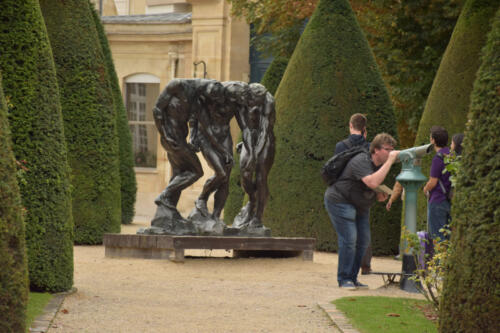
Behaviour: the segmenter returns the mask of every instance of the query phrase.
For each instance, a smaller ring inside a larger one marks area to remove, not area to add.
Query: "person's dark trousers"
[[[361,270],[362,274],[369,274],[371,271],[371,266],[372,252],[371,243],[370,243],[366,250],[364,255],[362,259],[361,266]]]
[[[448,236],[439,231],[443,227],[451,222],[451,218],[450,213],[451,206],[449,201],[446,200],[441,202],[435,203],[428,203],[428,230],[431,235],[432,239],[440,238],[440,240],[448,239]]]
[[[370,242],[369,211],[365,214],[358,212],[354,206],[346,203],[335,203],[329,202],[325,197],[325,206],[338,237],[338,266],[337,279],[340,286],[343,282],[350,281],[355,283],[360,269],[362,259]]]

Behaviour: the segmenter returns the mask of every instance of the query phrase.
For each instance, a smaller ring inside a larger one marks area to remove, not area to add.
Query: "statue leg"
[[[216,218],[220,218],[221,213],[223,209],[229,193],[229,180],[233,165],[233,163],[228,164],[223,161],[223,166],[224,172],[219,185],[216,189],[214,196],[214,209],[213,214]],[[232,138],[229,132],[228,132],[223,144],[223,145],[227,151],[232,152],[233,147]]]
[[[204,185],[201,193],[196,202],[196,207],[204,213],[208,214],[207,202],[210,195],[211,194],[218,190],[221,185],[229,178],[229,174],[226,169],[228,168],[224,163],[224,158],[217,153],[207,142],[202,142],[202,152],[209,166],[213,169],[215,174],[206,181]],[[220,211],[219,214],[220,217]]]
[[[256,199],[257,201],[255,218],[259,221],[261,221],[267,200],[269,196],[268,177],[271,168],[274,161],[274,151],[271,151],[269,145],[266,145],[263,150],[261,155],[257,163],[256,170]]]
[[[213,216],[219,218],[224,207],[229,193],[229,178],[231,171],[232,167],[230,167],[226,169],[226,177],[222,184],[218,187],[214,195],[214,205]]]
[[[172,171],[173,175],[171,178],[169,183],[166,188],[155,201],[156,204],[162,204],[171,208],[175,208],[179,200],[182,191],[198,180],[203,174],[201,164],[194,152],[189,151],[185,151],[178,154],[174,154],[169,151],[167,155],[172,166]]]

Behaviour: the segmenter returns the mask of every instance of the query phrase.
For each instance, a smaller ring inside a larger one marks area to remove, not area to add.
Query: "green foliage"
[[[482,62],[472,91],[468,125],[465,134],[462,164],[458,174],[452,213],[453,218],[451,243],[452,251],[450,258],[450,271],[445,277],[442,303],[440,311],[440,332],[496,332],[500,324],[500,298],[498,254],[500,250],[500,157],[498,153],[498,125],[500,121],[500,8],[493,21],[493,26],[486,45],[483,49]],[[478,8],[481,3],[473,0],[468,6]]]
[[[26,209],[26,241],[30,284],[32,289],[47,291],[64,291],[70,289],[73,283],[73,224],[72,220],[69,173],[57,81],[49,42],[38,2],[34,0],[24,1],[9,0],[3,1],[0,13],[0,68],[4,79],[3,84],[4,92],[10,102],[9,120],[15,159],[26,162],[27,171],[23,174],[23,181],[19,182],[22,204]]]
[[[104,57],[88,1],[56,1],[42,0],[40,3],[53,50],[61,96],[61,101],[69,160],[72,171],[72,184],[74,189],[72,194],[73,212],[75,224],[75,244],[98,244],[102,242],[102,234],[108,232],[119,232],[121,223],[121,208],[118,141],[115,112],[112,93]]]
[[[463,0],[381,0],[368,2],[352,0],[353,3],[359,3],[358,18],[367,35],[381,69],[385,81],[388,86],[394,104],[400,130],[400,137],[405,146],[411,146],[414,141],[420,119],[439,64],[447,45],[458,17]],[[407,127],[405,138],[401,135]]]
[[[433,307],[436,312],[439,310],[444,276],[449,269],[448,260],[451,250],[449,244],[449,240],[440,240],[439,237],[433,241],[434,256],[429,257],[429,254],[422,255],[425,251],[425,244],[428,240],[423,240],[423,245],[417,234],[411,233],[403,226],[402,237],[406,242],[408,247],[404,252],[412,254],[415,261],[415,276],[410,277],[411,280],[418,282],[415,285]],[[451,233],[448,226],[439,230],[448,237]]]
[[[289,59],[285,57],[276,57],[272,62],[266,71],[260,83],[265,86],[268,91],[274,96],[284,74],[289,61]]]
[[[336,143],[347,136],[349,118],[355,112],[367,114],[369,139],[379,132],[386,132],[396,137],[395,120],[389,97],[371,52],[347,0],[322,0],[309,22],[295,50],[276,94],[276,157],[269,179],[271,193],[264,217],[265,225],[271,228],[274,236],[309,236],[317,239],[317,248],[323,250],[336,250],[335,234],[323,205],[324,186],[319,173],[321,167],[332,154]],[[400,228],[400,204],[393,206],[390,212],[386,212],[384,206],[379,204],[372,208],[371,219],[373,252],[377,254],[397,252]],[[394,172],[387,179],[394,179]]]
[[[338,299],[333,302],[340,311],[344,312],[353,326],[363,332],[379,332],[390,333],[413,332],[438,332],[434,323],[425,317],[423,313],[426,309],[425,301],[405,298],[361,296],[356,296],[354,297],[346,297]]]
[[[409,147],[413,145],[418,126],[433,80],[459,14],[463,0],[374,0],[370,1],[360,0],[349,0],[373,50],[395,107],[399,136],[403,147]],[[259,51],[267,55],[290,57],[300,36],[304,22],[312,13],[317,1],[273,0],[263,1],[229,0],[233,5],[233,14],[245,17],[248,22],[253,24],[256,35],[251,41]]]
[[[442,126],[447,129],[450,136],[455,133],[464,133],[470,101],[470,97],[477,70],[480,65],[480,52],[486,41],[486,36],[490,28],[492,19],[499,4],[497,0],[473,0],[466,2],[458,20],[434,81],[420,122],[415,145],[419,145],[429,142],[430,128],[434,125]],[[427,217],[427,201],[422,191],[419,191],[418,200],[417,220],[420,230],[425,229]],[[428,176],[433,155],[432,153],[422,160],[422,172]]]
[[[457,177],[458,171],[461,168],[462,164],[461,160],[461,156],[457,156],[454,152],[451,152],[450,155],[444,156],[445,170],[443,170],[443,173],[447,172],[450,173],[450,181],[453,187],[456,186]]]
[[[232,15],[238,17],[244,17],[249,24],[252,24],[253,30],[255,36],[251,42],[262,53],[266,56],[283,56],[288,58],[291,56],[303,29],[305,20],[311,16],[316,6],[318,0],[301,1],[291,0],[262,0],[258,1],[236,0],[228,0],[232,6]]]
[[[96,26],[101,46],[103,50],[108,75],[112,90],[119,144],[120,173],[121,195],[121,224],[127,224],[131,223],[134,217],[134,207],[136,199],[136,195],[137,187],[134,168],[134,157],[132,149],[132,138],[129,127],[125,108],[115,69],[112,58],[110,47],[102,25],[100,19],[99,15],[91,3],[91,10]]]
[[[28,282],[25,246],[25,232],[20,195],[16,179],[16,170],[11,145],[10,131],[8,127],[7,108],[0,78],[0,175],[3,175],[0,179],[0,268],[0,332],[21,332],[25,330],[25,324],[28,290]]]

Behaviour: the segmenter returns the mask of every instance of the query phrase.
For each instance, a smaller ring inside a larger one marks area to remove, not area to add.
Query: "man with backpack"
[[[370,242],[369,209],[376,200],[383,201],[387,199],[387,194],[374,191],[384,180],[387,174],[400,152],[393,149],[397,142],[390,134],[382,133],[376,136],[370,145],[370,151],[361,150],[349,160],[339,176],[327,189],[324,197],[325,207],[338,236],[338,267],[337,278],[340,288],[353,290],[359,288],[368,288],[357,279],[361,264],[361,261]]]
[[[349,123],[349,128],[350,134],[348,138],[337,143],[335,149],[334,155],[336,155],[351,148],[355,146],[361,146],[369,150],[370,143],[366,141],[367,131],[366,132],[367,119],[365,115],[358,113],[351,115]],[[361,262],[361,274],[369,274],[371,271],[371,261],[372,255],[371,244],[369,244]]]
[[[368,151],[370,144],[366,139],[367,132],[366,131],[367,118],[363,114],[357,113],[351,116],[349,123],[349,128],[350,134],[348,138],[337,143],[335,149],[334,155],[336,155],[355,146],[364,146]]]
[[[450,212],[451,205],[449,196],[451,189],[450,172],[442,172],[445,168],[444,156],[450,154],[450,150],[447,146],[448,138],[448,133],[443,127],[437,126],[432,126],[430,136],[430,141],[434,146],[436,153],[432,160],[430,171],[430,177],[423,190],[428,199],[428,208],[427,212],[428,226],[428,230],[434,240],[438,236],[442,240],[449,238],[439,230],[449,223],[451,219]]]

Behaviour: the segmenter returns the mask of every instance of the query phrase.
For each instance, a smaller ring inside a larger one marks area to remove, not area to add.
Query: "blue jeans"
[[[445,200],[438,203],[428,203],[427,217],[428,219],[428,230],[432,238],[434,239],[438,237],[442,240],[449,238],[438,230],[442,228],[446,225],[449,224],[451,220],[450,211],[451,206],[449,201]]]
[[[362,259],[370,242],[369,212],[364,213],[358,212],[353,205],[342,203],[331,203],[325,197],[325,207],[328,213],[333,226],[337,232],[338,238],[338,264],[337,279],[340,284],[345,281],[349,281],[356,282],[360,268]]]

